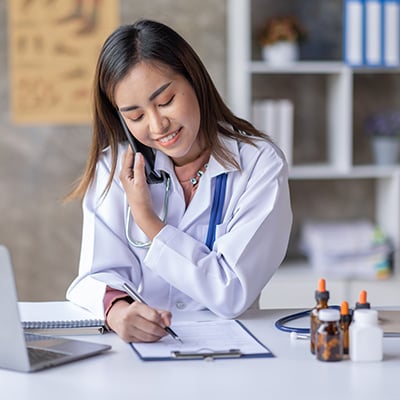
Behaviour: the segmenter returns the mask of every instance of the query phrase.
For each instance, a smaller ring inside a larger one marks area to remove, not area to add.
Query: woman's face
[[[155,66],[149,63],[141,62],[132,69],[126,77],[117,84],[114,95],[116,104],[126,122],[129,129],[136,139],[148,146],[161,151],[170,157],[176,165],[183,165],[197,158],[204,148],[199,132],[200,124],[200,110],[197,98],[191,84],[181,75],[176,73],[167,66]]]

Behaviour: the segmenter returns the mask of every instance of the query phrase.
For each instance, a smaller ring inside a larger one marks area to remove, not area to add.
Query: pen
[[[125,281],[122,286],[129,296],[130,296],[136,301],[140,303],[147,304],[143,298],[127,283]],[[169,327],[165,327],[164,330],[171,336],[176,340],[183,344],[183,342],[181,338]]]

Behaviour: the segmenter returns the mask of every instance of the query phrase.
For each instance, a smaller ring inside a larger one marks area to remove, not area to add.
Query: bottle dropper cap
[[[318,289],[315,292],[315,298],[317,301],[322,300],[326,300],[326,302],[329,298],[329,291],[326,290],[326,284],[325,279],[321,278],[319,281],[318,285]]]
[[[341,317],[341,321],[346,322],[350,322],[351,320],[351,315],[349,310],[349,306],[347,301],[343,301],[341,304],[340,311]]]
[[[349,308],[348,303],[347,301],[343,301],[341,304],[340,312],[342,316],[344,315],[348,315],[349,313]]]
[[[362,290],[359,295],[359,300],[356,304],[355,307],[355,309],[370,309],[370,304],[371,303],[367,302],[367,292],[364,290]]]

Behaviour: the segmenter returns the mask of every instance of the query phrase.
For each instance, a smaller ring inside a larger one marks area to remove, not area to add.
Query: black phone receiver
[[[134,152],[138,152],[142,154],[144,158],[145,164],[145,168],[146,180],[148,184],[154,184],[163,182],[164,180],[163,176],[158,173],[154,170],[155,156],[153,151],[150,147],[146,146],[140,142],[132,135],[127,126],[120,112],[118,110],[118,115],[122,125],[126,137]]]

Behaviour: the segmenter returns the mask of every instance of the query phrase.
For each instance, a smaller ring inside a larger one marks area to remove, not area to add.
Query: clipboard
[[[197,321],[182,321],[174,323],[173,328],[178,335],[182,339],[183,343],[179,343],[169,336],[166,336],[159,341],[154,343],[130,343],[131,347],[141,360],[146,361],[167,361],[200,360],[235,359],[244,358],[265,358],[274,357],[273,353],[259,340],[251,333],[243,323],[237,320],[224,320]]]

